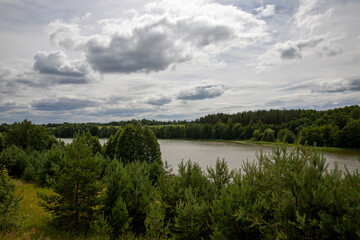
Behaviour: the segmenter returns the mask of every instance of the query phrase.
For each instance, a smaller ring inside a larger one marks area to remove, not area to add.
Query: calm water
[[[272,147],[262,146],[247,144],[243,144],[224,142],[191,141],[185,140],[158,140],[161,150],[163,160],[168,162],[173,168],[174,172],[177,172],[178,165],[182,160],[186,161],[190,159],[193,161],[198,163],[203,170],[206,170],[207,166],[215,165],[216,160],[225,158],[226,161],[230,169],[240,168],[244,161],[256,161],[256,152],[260,152],[260,147],[266,153],[271,151]],[[360,152],[354,152],[351,151],[344,153],[324,152],[324,156],[329,164],[329,168],[334,168],[334,164],[337,163],[339,168],[343,170],[345,164],[350,171],[357,169],[360,169],[360,161],[356,160],[360,157]],[[66,143],[70,143],[73,139],[61,139]],[[100,139],[100,143],[103,144],[108,140],[106,139]]]

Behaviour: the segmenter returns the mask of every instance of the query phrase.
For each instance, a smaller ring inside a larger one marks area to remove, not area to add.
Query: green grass
[[[47,212],[39,205],[37,197],[37,192],[52,193],[52,190],[50,189],[38,187],[34,184],[28,183],[24,183],[21,181],[16,179],[12,181],[14,181],[16,188],[16,193],[22,195],[21,207],[19,211],[20,220],[19,225],[15,227],[6,233],[0,233],[0,239],[13,240],[17,239],[22,240],[30,240],[34,239],[39,240],[67,240],[96,239],[101,239],[101,237],[80,235],[73,232],[65,231],[67,230],[56,229],[51,223],[51,215]]]

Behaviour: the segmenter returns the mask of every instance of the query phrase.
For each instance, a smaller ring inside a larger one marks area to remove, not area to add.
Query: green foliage
[[[258,158],[259,162],[246,164],[242,167],[245,174],[236,176],[230,186],[223,190],[218,200],[213,201],[211,216],[213,233],[213,239],[240,239],[256,239],[260,238],[271,239],[355,239],[359,237],[358,218],[358,212],[359,203],[355,204],[354,199],[360,195],[356,189],[360,179],[358,173],[353,174],[347,173],[343,179],[339,170],[335,169],[328,172],[324,158],[318,153],[312,150],[296,150],[288,151],[276,147],[270,155],[259,154]],[[346,183],[349,179],[353,179],[352,184]]]
[[[351,120],[353,121],[349,121],[345,127],[340,131],[339,136],[339,145],[353,148],[359,148],[360,146],[360,120]]]
[[[274,142],[275,140],[275,131],[269,128],[267,129],[263,132],[261,140],[263,141]]]
[[[147,238],[152,239],[160,240],[163,239],[168,239],[171,232],[170,233],[169,222],[167,225],[165,222],[165,210],[163,206],[161,206],[160,200],[156,200],[152,202],[151,201],[150,206],[145,220],[146,234]]]
[[[11,180],[5,167],[1,167],[0,170],[0,230],[6,232],[8,229],[17,224],[19,216],[18,213],[20,206],[21,197],[15,193],[15,185]]]
[[[4,138],[2,134],[0,132],[0,155],[3,150],[4,148]]]
[[[262,134],[259,129],[255,129],[257,130],[254,130],[253,134],[253,138],[252,139],[256,141],[260,141],[262,138]]]
[[[137,161],[131,162],[125,166],[117,160],[113,160],[108,166],[105,173],[105,184],[106,190],[104,193],[103,201],[105,217],[109,218],[109,223],[112,229],[113,237],[118,236],[127,229],[129,229],[138,234],[145,232],[145,226],[144,222],[148,211],[154,189],[149,178],[149,164]]]
[[[13,145],[19,146],[25,149],[30,148],[39,151],[49,149],[51,148],[52,144],[57,143],[57,141],[55,137],[49,135],[45,127],[35,125],[31,123],[31,121],[24,120],[22,123],[15,123],[11,125],[8,131],[5,136],[5,147]]]
[[[233,174],[233,170],[229,172],[227,164],[224,158],[221,162],[218,157],[215,166],[215,170],[212,166],[208,167],[207,168],[208,174],[208,178],[213,181],[213,182],[216,186],[218,193],[219,195],[223,187],[227,186],[229,183]]]
[[[40,156],[43,159],[40,161],[41,165],[38,172],[38,181],[37,181],[40,186],[51,186],[54,180],[55,173],[54,169],[61,161],[64,157],[65,152],[65,148],[63,146],[59,145],[53,145],[51,149]]]
[[[23,174],[25,169],[28,164],[28,159],[27,155],[24,150],[20,147],[15,145],[12,145],[3,150],[0,156],[0,165],[1,165],[5,166],[8,170],[9,175],[15,177],[20,178]]]
[[[286,128],[283,129],[282,129],[278,132],[277,136],[278,140],[286,143],[294,143],[296,139],[296,137],[294,133],[290,130]]]
[[[99,179],[101,170],[101,164],[102,158],[98,155],[94,156],[91,148],[87,143],[86,135],[83,133],[76,136],[71,144],[66,146],[65,155],[58,164],[54,164],[54,180],[52,187],[55,194],[47,195],[43,194],[39,194],[42,206],[53,215],[55,221],[59,224],[78,231],[87,229],[90,222],[96,219],[96,215],[100,202],[99,194],[101,187]]]
[[[129,163],[138,160],[142,162],[152,163],[153,162],[161,162],[161,156],[160,147],[157,141],[155,134],[150,130],[146,127],[142,127],[139,123],[137,126],[130,124],[124,127],[119,135],[118,139],[116,140],[115,157],[125,163]]]
[[[175,239],[194,239],[207,238],[209,234],[208,228],[209,220],[208,214],[209,208],[205,202],[199,200],[194,196],[190,190],[185,192],[185,201],[180,200],[176,207],[176,214],[174,219],[175,233]]]

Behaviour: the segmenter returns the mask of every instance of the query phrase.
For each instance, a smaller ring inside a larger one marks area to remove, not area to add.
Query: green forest
[[[278,137],[284,128],[297,139],[316,130],[324,141],[323,126],[330,126],[330,136],[335,131],[338,138],[342,136],[349,138],[350,147],[356,147],[359,140],[342,135],[346,132],[353,137],[359,136],[359,106],[325,112],[305,111],[279,111],[249,112],[232,115],[210,115],[190,123],[159,125],[154,132],[153,126],[144,126],[139,122],[121,125],[102,147],[97,136],[93,136],[90,130],[76,132],[70,145],[57,140],[48,127],[35,125],[26,120],[6,126],[0,137],[0,236],[4,239],[360,239],[360,172],[341,171],[337,169],[329,170],[323,155],[314,148],[298,145],[292,149],[276,145],[270,154],[256,154],[257,162],[244,163],[240,169],[229,170],[225,160],[218,159],[215,166],[201,169],[197,163],[190,160],[180,162],[177,174],[162,159],[156,135],[163,129],[185,129],[185,137],[194,136],[199,139],[206,125],[214,139],[227,139],[227,135],[213,135],[227,130],[231,135],[235,129],[250,129],[251,137],[257,134],[266,140],[268,135],[288,141],[285,137]],[[334,119],[337,114],[331,111],[340,111],[343,120],[340,128]],[[266,115],[271,121],[282,115],[276,124],[267,122]],[[257,114],[263,116],[255,124],[252,118]],[[246,121],[242,123],[241,116],[249,116]],[[308,119],[308,125],[301,125],[304,119]],[[290,118],[297,113],[300,119]],[[55,131],[65,125],[55,126]],[[277,125],[285,127],[275,130]]]
[[[108,138],[112,135],[115,135],[118,130],[128,124],[137,124],[139,123],[153,131],[158,139],[201,139],[234,140],[277,142],[296,143],[304,145],[314,145],[328,147],[355,148],[360,148],[360,107],[356,105],[347,107],[328,110],[324,111],[308,110],[271,110],[249,111],[241,112],[234,114],[212,114],[205,116],[193,121],[167,121],[145,120],[147,119],[102,123],[74,123],[52,124],[43,125],[53,134],[59,138],[72,138],[74,134],[80,131],[90,132],[91,136],[96,136],[100,138]],[[6,123],[0,126],[0,131],[6,132],[9,127]]]

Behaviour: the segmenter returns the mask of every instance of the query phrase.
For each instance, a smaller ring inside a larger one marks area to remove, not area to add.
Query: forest
[[[108,138],[116,133],[121,128],[128,124],[141,124],[148,127],[155,133],[157,138],[162,139],[200,139],[233,140],[258,141],[296,143],[304,145],[313,145],[329,147],[356,148],[360,148],[360,107],[356,105],[347,107],[328,110],[324,111],[308,110],[270,110],[248,111],[241,112],[234,114],[212,114],[205,116],[193,121],[176,121],[136,120],[122,121],[106,123],[74,123],[52,124],[43,125],[58,138],[72,138],[74,134],[80,131],[89,131],[92,136],[96,136],[100,138]],[[10,125],[2,124],[0,127],[0,132],[6,132]]]
[[[11,125],[0,136],[0,233],[3,239],[360,239],[360,172],[341,171],[336,168],[330,171],[322,154],[313,148],[299,145],[293,148],[275,146],[270,154],[260,152],[256,155],[258,162],[245,162],[240,169],[229,170],[225,160],[218,159],[215,166],[201,169],[197,163],[190,160],[179,164],[177,174],[163,161],[155,133],[139,123],[123,125],[112,135],[104,146],[88,131],[78,131],[70,145],[57,140],[45,126],[39,126],[25,120]],[[211,115],[184,126],[216,126],[227,120],[225,115]],[[358,107],[349,108],[340,132],[360,120],[355,116]],[[33,188],[36,193],[30,204],[36,211],[36,215],[29,215],[27,192],[18,192],[21,187]],[[331,115],[323,113],[324,122],[328,123]],[[234,117],[234,126],[241,123]],[[302,114],[301,119],[312,119]],[[297,121],[285,118],[287,122]],[[225,126],[230,125],[229,117]],[[262,133],[264,137],[267,127]]]

